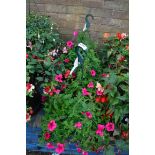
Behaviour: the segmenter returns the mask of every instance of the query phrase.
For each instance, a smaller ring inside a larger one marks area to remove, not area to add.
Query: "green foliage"
[[[49,18],[45,16],[40,16],[35,14],[31,14],[27,16],[26,25],[26,36],[27,46],[26,50],[28,57],[26,63],[27,63],[26,67],[27,73],[27,82],[31,81],[35,84],[39,83],[37,82],[42,82],[46,80],[47,81],[51,80],[52,67],[51,67],[53,64],[52,60],[52,56],[50,52],[55,49],[61,49],[59,48],[63,45],[63,41],[60,38],[56,28],[56,25],[50,22]],[[35,74],[35,78],[34,76]]]
[[[42,135],[40,139],[41,144],[51,142],[54,144],[61,143],[65,144],[69,142],[78,144],[79,147],[86,151],[96,151],[100,148],[104,149],[106,155],[114,155],[114,145],[116,144],[119,149],[123,151],[122,145],[128,147],[128,134],[129,126],[128,122],[124,122],[124,118],[128,113],[129,107],[128,86],[129,56],[127,47],[128,43],[128,37],[126,37],[121,40],[116,37],[111,37],[106,40],[100,50],[96,51],[97,44],[91,39],[88,31],[83,32],[79,32],[78,37],[74,37],[73,40],[74,46],[71,48],[67,47],[64,53],[64,46],[54,25],[50,23],[48,18],[43,16],[30,15],[27,20],[27,52],[28,56],[27,61],[27,82],[32,82],[33,84],[43,88],[43,95],[47,97],[44,108],[44,114],[41,125],[42,131]],[[73,75],[69,75],[77,55],[76,51],[78,43],[82,43],[86,45],[88,49],[87,52],[81,49],[80,54],[84,57],[84,61],[74,71]],[[110,122],[114,123],[115,129],[116,130],[108,131],[106,127],[103,131],[103,136],[96,134],[99,124],[105,125]],[[48,125],[51,120],[55,120],[57,126],[54,131],[49,131]],[[81,129],[75,127],[76,122],[81,122],[82,125]],[[44,136],[46,132],[50,133],[50,138],[46,140]],[[86,112],[91,113],[92,117],[91,119],[86,116]],[[91,81],[94,85],[93,88],[89,88],[88,85]],[[87,96],[82,92],[84,88],[88,91]],[[95,76],[91,76],[91,70],[96,72]],[[101,93],[101,96],[96,92]]]
[[[54,71],[54,67],[55,63],[53,61],[53,56],[50,52],[54,50],[59,50],[63,45],[63,41],[60,39],[59,34],[57,31],[56,25],[50,21],[48,17],[34,14],[31,14],[27,16],[26,23],[26,82],[35,86],[35,91],[34,89],[33,94],[32,96],[32,92],[30,92],[26,93],[27,97],[26,99],[27,107],[31,107],[33,112],[28,114],[30,115],[34,112],[36,112],[35,109],[38,109],[39,105],[33,106],[36,104],[39,104],[41,101],[41,95],[39,91],[42,85],[52,80],[52,76]],[[34,104],[34,102],[38,102],[36,103]]]
[[[116,139],[121,139],[121,132],[119,126],[125,114],[128,113],[128,72],[122,72],[121,68],[129,66],[126,61],[125,64],[118,64],[118,66],[113,68],[109,68],[105,65],[118,60],[113,58],[115,57],[110,57],[104,62],[101,61],[95,51],[96,46],[88,36],[87,32],[83,33],[81,32],[77,39],[78,41],[74,43],[75,47],[79,41],[83,43],[89,47],[84,60],[84,70],[82,76],[82,69],[80,65],[75,71],[76,75],[76,79],[73,79],[72,76],[68,76],[62,83],[51,81],[48,85],[52,89],[57,86],[61,87],[64,83],[67,86],[63,93],[57,94],[50,96],[45,105],[45,113],[44,117],[42,121],[42,136],[40,140],[42,143],[49,142],[57,143],[59,142],[63,143],[70,142],[78,144],[78,146],[84,150],[89,151],[96,150],[101,146],[105,145],[105,151],[107,155],[114,155],[114,149],[111,144],[110,146],[111,138],[112,137]],[[70,70],[73,66],[74,61],[77,56],[75,52],[75,48],[71,48],[67,54],[62,54],[57,60],[60,62],[67,58],[71,60],[71,62],[60,67],[59,66],[59,71],[63,76],[66,70]],[[109,122],[114,122],[116,130],[118,130],[116,136],[111,133],[104,131],[104,136],[102,137],[96,134],[97,126],[99,124],[105,124]],[[108,97],[108,103],[96,103],[96,85],[98,81],[104,88],[104,95]],[[51,135],[49,140],[44,140],[44,135],[48,130],[47,125],[51,120],[55,120],[57,124],[57,127],[55,131],[50,133]],[[91,95],[85,96],[82,95],[82,89],[86,87],[90,94]],[[89,119],[82,113],[90,111],[92,115],[92,119]],[[82,122],[82,129],[78,129],[74,126],[76,122]],[[87,88],[89,82],[94,82],[94,88]],[[93,68],[96,72],[96,76],[92,77],[90,72]],[[103,77],[101,73],[105,73],[111,75],[108,77]],[[109,46],[111,46],[113,42],[109,42]],[[125,129],[128,130],[128,124]],[[100,57],[101,59],[101,52]]]
[[[109,86],[109,87],[110,88],[105,91],[108,96],[110,104],[109,105],[109,110],[114,112],[113,116],[113,120],[115,123],[116,129],[121,131],[119,136],[122,138],[121,134],[124,130],[127,131],[129,130],[129,126],[128,122],[126,122],[127,124],[125,125],[122,121],[124,117],[125,116],[129,114],[129,89],[128,91],[129,84],[129,80],[128,82],[129,76],[129,54],[128,47],[129,41],[128,43],[129,38],[127,37],[121,40],[116,37],[111,37],[106,40],[105,41],[102,48],[101,49],[98,53],[103,66],[104,66],[103,73],[107,73],[111,76],[108,78],[104,78],[102,79],[105,84]],[[123,137],[123,142],[127,145],[129,144],[126,140],[127,137]],[[127,126],[124,128],[122,126]]]

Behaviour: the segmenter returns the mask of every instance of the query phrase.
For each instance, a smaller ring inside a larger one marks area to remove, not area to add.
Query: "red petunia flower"
[[[101,98],[100,97],[96,97],[96,101],[98,104],[101,100]]]
[[[67,70],[64,75],[65,79],[69,77],[70,73],[70,70]]]
[[[123,56],[121,56],[118,61],[121,62],[123,62],[125,59],[125,57]]]
[[[63,84],[61,87],[62,91],[63,90],[68,86],[64,84]]]
[[[128,139],[129,135],[130,134],[126,131],[122,131],[121,136],[123,137],[121,138]]]
[[[50,135],[51,136],[49,132],[46,132],[44,135],[45,140],[46,140],[50,139]]]
[[[34,59],[38,59],[40,58],[35,55],[32,55],[32,58]]]
[[[73,71],[72,76],[73,79],[76,78],[76,72],[75,74]]]
[[[26,60],[29,56],[26,52]]]
[[[71,60],[67,58],[63,61],[66,63],[69,63],[70,61]]]
[[[125,39],[127,35],[126,33],[117,33],[116,36],[119,40]]]
[[[46,96],[42,96],[41,99],[42,102],[45,102],[46,100]]]
[[[51,90],[50,86],[46,86],[43,90],[44,94],[48,94]]]
[[[26,86],[26,90],[27,92],[31,92],[35,87],[33,84],[27,83]]]
[[[53,96],[53,91],[50,91],[49,94],[51,96]]]
[[[121,33],[117,33],[116,35],[119,40],[121,40]]]
[[[100,101],[103,103],[107,102],[107,97],[103,96],[103,98],[102,96]]]
[[[103,72],[102,77],[108,78],[106,77],[108,77],[111,75],[104,73]]]

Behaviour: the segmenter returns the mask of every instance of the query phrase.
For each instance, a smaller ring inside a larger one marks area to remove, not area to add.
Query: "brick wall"
[[[84,18],[86,14],[90,13],[95,17],[93,21],[91,21],[91,29],[90,27],[91,34],[94,38],[99,39],[97,38],[102,38],[102,34],[105,32],[109,32],[113,34],[117,32],[127,32],[128,34],[129,23],[128,18],[129,20],[129,1],[127,0],[30,0],[30,10],[33,11],[37,12],[41,14],[48,15],[58,26],[59,30],[64,37],[69,38],[74,30],[78,30],[83,28],[84,22]],[[29,0],[27,0],[27,13],[29,9]]]

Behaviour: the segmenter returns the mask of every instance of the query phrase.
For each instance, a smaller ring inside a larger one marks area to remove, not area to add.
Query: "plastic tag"
[[[78,62],[78,57],[77,57],[74,62],[74,65],[70,73],[70,76],[76,68],[77,68],[79,63]]]
[[[87,28],[86,27],[86,25],[85,23],[83,30],[84,32]]]
[[[80,43],[77,45],[83,49],[83,50],[87,50],[87,46],[85,44],[81,43]]]

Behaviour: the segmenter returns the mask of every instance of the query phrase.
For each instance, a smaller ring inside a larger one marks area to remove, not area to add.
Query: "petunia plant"
[[[117,37],[111,37],[106,40],[102,50],[98,54],[95,50],[95,46],[89,36],[88,30],[87,32],[72,33],[76,35],[76,40],[71,40],[66,43],[68,50],[67,54],[62,54],[57,60],[60,65],[57,74],[53,75],[53,79],[50,83],[46,83],[44,87],[44,94],[47,98],[45,105],[45,114],[42,121],[42,136],[40,140],[42,143],[46,143],[47,148],[55,150],[58,154],[63,153],[65,146],[69,143],[74,143],[77,147],[77,152],[84,154],[88,154],[88,152],[93,151],[97,152],[102,151],[110,152],[114,153],[114,146],[121,150],[128,148],[128,136],[124,136],[128,134],[128,51],[126,47],[128,44],[128,37],[126,36],[121,39]],[[83,64],[79,66],[71,73],[71,70],[77,56],[77,52],[76,48],[79,41],[85,44],[88,49],[84,55],[84,60]],[[113,52],[111,58],[108,54],[110,50],[118,52]],[[126,57],[123,61],[120,61],[120,55]]]
[[[112,37],[109,33],[104,34],[104,44],[97,49],[97,44],[91,38],[89,32],[89,21],[86,15],[86,22],[83,31],[74,31],[72,39],[63,43],[52,26],[48,23],[46,17],[37,17],[33,16],[29,18],[34,20],[32,23],[28,21],[28,25],[33,28],[28,29],[27,46],[27,90],[28,102],[32,98],[41,99],[44,104],[44,115],[41,123],[42,135],[40,139],[40,142],[46,145],[49,150],[51,149],[60,154],[64,152],[66,146],[70,143],[74,143],[77,148],[77,152],[83,155],[88,155],[88,152],[97,152],[104,151],[108,155],[113,155],[115,146],[118,150],[118,152],[128,149],[129,123],[129,114],[128,110],[129,106],[128,89],[128,75],[129,69],[128,65],[129,59],[128,37],[126,33],[118,33]],[[27,121],[29,121],[33,112],[33,107],[29,106],[27,108]],[[35,22],[41,19],[40,23],[35,30]],[[55,37],[54,40],[50,37]],[[40,92],[41,95],[37,96]]]

